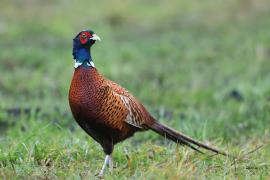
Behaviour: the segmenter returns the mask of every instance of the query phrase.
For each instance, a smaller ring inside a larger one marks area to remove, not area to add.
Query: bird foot
[[[99,172],[96,176],[100,179],[104,179],[104,174],[101,172]]]

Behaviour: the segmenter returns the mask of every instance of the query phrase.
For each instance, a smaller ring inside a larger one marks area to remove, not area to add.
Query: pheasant
[[[204,153],[198,148],[203,148],[210,151],[227,156],[227,154],[193,139],[164,125],[158,122],[135,97],[122,87],[102,76],[95,67],[91,55],[91,46],[97,41],[102,40],[91,30],[84,30],[77,34],[73,40],[73,57],[75,61],[75,69],[69,92],[69,103],[73,116],[81,128],[96,141],[101,145],[106,156],[101,170],[99,174],[101,176],[103,175],[107,164],[112,170],[112,153],[115,145],[120,142],[132,136],[136,132],[151,130],[175,142],[189,147],[201,153]]]

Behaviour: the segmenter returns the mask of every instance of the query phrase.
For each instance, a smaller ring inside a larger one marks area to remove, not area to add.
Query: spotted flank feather
[[[134,103],[131,102],[129,98],[122,95],[120,95],[121,100],[122,100],[126,107],[128,111],[127,117],[123,120],[129,124],[139,128],[142,128],[143,121],[142,117],[142,113],[141,115],[140,111],[137,111],[134,106]]]
[[[142,129],[144,128],[143,125],[150,122],[152,119],[150,115],[146,110],[133,96],[128,93],[128,91],[123,88],[115,83],[111,81],[107,81],[106,91],[107,91],[105,99],[108,98],[114,99],[113,103],[118,103],[116,104],[124,110],[121,111],[126,113],[124,118],[123,116],[121,120],[135,127]],[[111,104],[109,106],[113,106],[115,105]],[[107,104],[103,106],[108,106]]]

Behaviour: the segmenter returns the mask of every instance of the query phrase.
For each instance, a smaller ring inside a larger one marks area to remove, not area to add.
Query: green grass
[[[73,71],[72,48],[72,38],[82,29],[93,29],[102,39],[102,43],[96,43],[92,50],[94,61],[100,72],[110,79],[120,84],[134,94],[158,120],[201,141],[205,142],[242,158],[237,161],[220,156],[208,157],[169,142],[151,132],[138,133],[132,138],[116,146],[113,156],[116,167],[112,173],[106,172],[105,179],[261,179],[270,178],[270,125],[270,20],[270,4],[267,0],[187,1],[122,1],[118,0],[93,2],[85,1],[14,1],[2,0],[0,6],[0,177],[7,179],[65,178],[74,179],[92,179],[102,166],[104,155],[100,146],[85,134],[74,121],[69,110],[67,95]],[[26,113],[6,112],[11,108],[28,109]],[[263,144],[261,149],[247,155],[245,154]]]

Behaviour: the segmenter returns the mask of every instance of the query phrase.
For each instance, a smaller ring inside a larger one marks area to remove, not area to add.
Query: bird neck
[[[92,59],[78,60],[75,59],[74,69],[75,68],[77,68],[81,66],[84,67],[88,68],[95,67],[94,63],[93,63]]]
[[[91,67],[95,67],[95,66],[92,59],[91,54],[90,47],[80,47],[75,49],[73,49],[73,55],[75,62],[74,67],[77,68],[81,66],[90,68]]]

